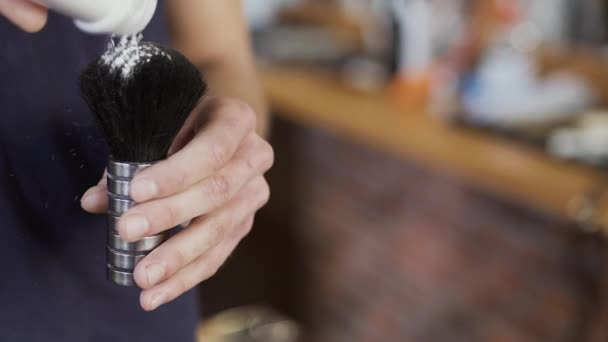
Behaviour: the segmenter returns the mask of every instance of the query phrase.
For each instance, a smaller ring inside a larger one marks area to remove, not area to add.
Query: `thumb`
[[[48,16],[48,10],[43,6],[27,0],[0,0],[0,14],[4,16],[24,31],[32,33],[39,31],[45,26]]]
[[[81,207],[86,211],[93,214],[102,214],[106,212],[108,208],[107,185],[107,171],[106,171],[97,185],[87,190],[82,197],[81,202]]]

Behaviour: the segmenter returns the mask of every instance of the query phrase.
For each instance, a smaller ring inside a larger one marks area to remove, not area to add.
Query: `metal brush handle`
[[[109,280],[118,285],[125,286],[135,286],[135,282],[133,276],[133,272],[137,263],[153,250],[167,240],[169,232],[145,238],[139,241],[130,243],[121,239],[116,229],[118,221],[121,215],[138,204],[130,198],[130,184],[133,179],[138,173],[152,165],[151,163],[136,163],[118,162],[111,159],[108,163],[107,183],[109,203],[107,229],[107,276]]]

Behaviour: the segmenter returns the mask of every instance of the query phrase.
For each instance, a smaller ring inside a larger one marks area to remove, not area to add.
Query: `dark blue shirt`
[[[105,217],[85,214],[80,207],[80,197],[87,188],[95,184],[102,174],[107,156],[107,147],[95,125],[91,114],[80,97],[77,84],[80,71],[103,52],[108,38],[83,34],[76,29],[70,20],[52,15],[47,26],[41,33],[32,35],[20,32],[4,19],[0,19],[0,261],[0,342],[29,342],[46,341],[75,342],[192,341],[198,317],[197,298],[192,292],[152,313],[146,313],[139,306],[139,289],[114,286],[105,280]],[[143,36],[147,41],[166,41],[161,9]]]

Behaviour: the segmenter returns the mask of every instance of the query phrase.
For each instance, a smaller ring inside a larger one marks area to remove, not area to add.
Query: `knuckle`
[[[217,174],[209,178],[209,179],[203,186],[203,190],[204,194],[214,199],[219,202],[225,202],[230,198],[231,186],[230,182],[226,176],[221,174]]]
[[[249,195],[250,200],[251,210],[257,211],[262,207],[269,201],[271,192],[268,184],[264,177],[261,176],[256,179],[250,184]]]
[[[263,171],[267,171],[268,170],[274,165],[275,157],[274,149],[272,147],[268,142],[264,140],[261,146],[262,164],[261,162]]]
[[[211,143],[209,146],[211,158],[211,162],[215,165],[219,166],[223,166],[225,164],[229,161],[229,152],[225,144],[220,143],[216,142],[217,143]]]
[[[239,238],[242,239],[246,236],[250,234],[253,228],[253,223],[254,221],[252,217],[251,219],[247,220],[247,221],[242,227],[240,235],[239,233]]]
[[[260,206],[262,206],[266,204],[269,201],[271,193],[269,185],[266,180],[264,180],[260,192]]]
[[[259,177],[253,185],[251,197],[251,205],[253,210],[256,211],[262,207],[269,201],[270,197],[270,188],[267,182],[263,177]]]
[[[253,157],[247,157],[249,158],[245,158],[243,161],[248,172],[250,173],[257,169],[256,165],[257,163],[255,162]]]
[[[271,168],[274,163],[274,151],[271,145],[266,141],[259,137],[256,137],[254,141],[251,142],[252,146],[251,153],[246,154],[242,157],[243,161],[247,163],[247,167],[248,171],[262,172],[266,172]]]
[[[246,156],[238,157],[233,160],[238,166],[237,168],[243,172],[243,173],[250,174],[254,172],[257,170],[259,162],[257,159],[259,159],[258,156],[254,155],[248,155]]]

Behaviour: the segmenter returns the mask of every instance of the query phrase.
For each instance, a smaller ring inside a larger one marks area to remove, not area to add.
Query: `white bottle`
[[[406,75],[406,77],[419,77],[426,74],[429,70],[433,62],[433,35],[432,10],[428,0],[393,0],[393,7],[401,31],[400,34],[401,39],[400,46],[400,58],[398,67],[400,72]]]
[[[34,0],[50,9],[74,19],[78,28],[85,32],[95,34],[114,34],[123,36],[135,34],[141,32],[149,23],[154,14],[157,4],[157,0]]]

